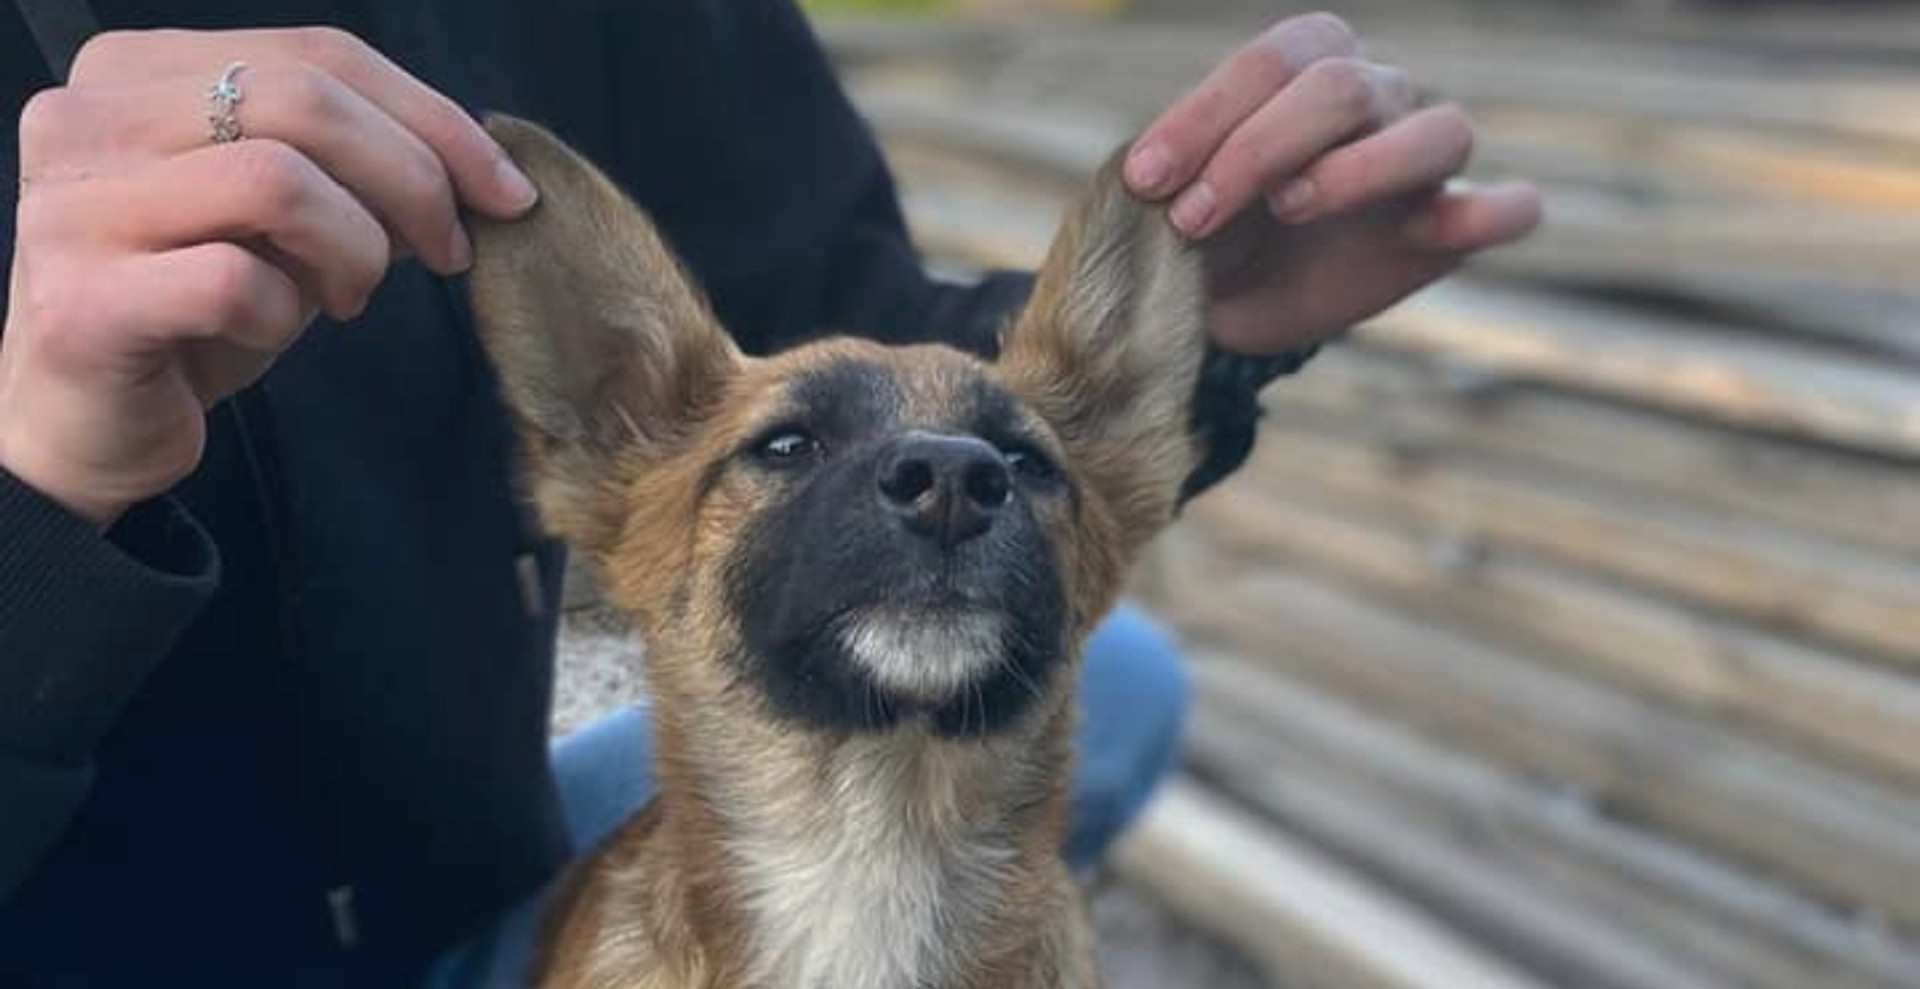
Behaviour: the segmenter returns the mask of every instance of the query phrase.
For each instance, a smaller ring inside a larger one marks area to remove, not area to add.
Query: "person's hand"
[[[1125,179],[1137,196],[1167,202],[1173,225],[1203,245],[1211,290],[1210,333],[1223,349],[1271,354],[1313,343],[1343,331],[1448,273],[1467,256],[1528,234],[1541,220],[1540,195],[1531,184],[1515,182],[1474,189],[1450,182],[1465,168],[1473,143],[1473,127],[1459,107],[1443,104],[1420,108],[1415,90],[1401,70],[1367,61],[1350,27],[1330,14],[1310,14],[1281,22],[1224,62],[1194,91],[1162,115],[1136,140],[1125,165]]]
[[[341,320],[359,312],[397,253],[411,253],[437,273],[464,270],[472,252],[456,204],[505,219],[527,210],[536,196],[531,185],[469,115],[356,39],[330,28],[224,32],[122,32],[97,36],[80,51],[67,85],[37,94],[20,117],[21,184],[10,306],[0,344],[0,466],[83,516],[107,525],[130,505],[164,491],[197,466],[205,443],[205,408],[256,379],[321,310]],[[210,86],[236,61],[241,141],[215,143]]]

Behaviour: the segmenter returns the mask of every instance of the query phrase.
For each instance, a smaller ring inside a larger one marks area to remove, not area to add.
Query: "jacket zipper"
[[[306,718],[300,715],[301,695],[295,679],[305,664],[299,601],[300,573],[297,529],[279,459],[277,438],[262,381],[230,396],[224,405],[235,426],[241,450],[258,497],[279,604],[278,625],[285,665],[281,675],[287,698],[295,712],[293,728],[296,754],[304,741]],[[345,862],[344,843],[335,813],[338,803],[331,776],[332,768],[322,756],[303,776],[318,831],[317,837],[329,877],[324,895],[326,911],[337,946],[346,949],[358,945],[361,935],[353,887]]]

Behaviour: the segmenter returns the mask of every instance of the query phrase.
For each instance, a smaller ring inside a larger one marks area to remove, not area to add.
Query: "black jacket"
[[[533,532],[510,492],[505,423],[470,330],[462,287],[403,264],[353,325],[315,325],[258,386],[214,409],[205,463],[172,494],[135,508],[105,538],[0,471],[0,987],[414,985],[429,960],[548,879],[569,852],[545,755],[561,552]],[[607,169],[650,209],[746,350],[769,351],[830,327],[887,339],[934,338],[983,350],[1028,283],[1009,273],[967,288],[930,281],[904,232],[889,174],[797,12],[784,0],[172,0],[94,0],[105,26],[228,27],[332,23],[353,31],[471,109],[501,109],[544,122]],[[1225,385],[1202,392],[1196,420],[1217,442],[1209,479],[1237,465],[1250,438],[1255,387],[1295,363],[1214,362]],[[0,5],[0,107],[6,108],[0,196],[16,189],[12,119],[47,76],[15,11]],[[12,208],[0,225],[0,259],[10,260]]]

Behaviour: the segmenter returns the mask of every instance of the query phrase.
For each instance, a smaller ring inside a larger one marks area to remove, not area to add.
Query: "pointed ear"
[[[540,190],[540,201],[526,217],[510,222],[471,220],[475,259],[469,282],[477,328],[526,451],[533,497],[549,529],[583,547],[603,546],[620,520],[618,482],[672,450],[701,418],[741,358],[644,213],[595,168],[547,131],[525,121],[496,115],[485,125]]]
[[[1041,270],[1029,305],[1005,336],[997,366],[1004,379],[1061,435],[1072,470],[1113,508],[1124,540],[1144,542],[1172,519],[1183,484],[1199,460],[1191,425],[1191,409],[1204,351],[1205,284],[1199,254],[1170,227],[1161,208],[1135,200],[1120,179],[1121,153],[1099,171],[1091,188],[1067,216]]]

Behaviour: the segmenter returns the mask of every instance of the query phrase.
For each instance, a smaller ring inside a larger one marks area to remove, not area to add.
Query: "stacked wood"
[[[1481,122],[1478,172],[1485,177],[1524,174],[1546,186],[1552,223],[1527,245],[1487,260],[1483,270],[1568,286],[1662,292],[1701,304],[1736,307],[1744,319],[1843,342],[1868,352],[1920,356],[1912,327],[1920,310],[1920,289],[1909,277],[1920,240],[1920,120],[1909,110],[1920,76],[1911,68],[1920,37],[1899,61],[1834,56],[1826,51],[1734,50],[1718,38],[1626,44],[1582,21],[1512,27],[1513,17],[1398,20],[1371,9],[1357,16],[1374,51],[1408,65],[1440,97],[1462,101]],[[953,107],[1020,110],[1036,98],[1104,110],[1111,134],[1124,135],[1181,92],[1244,35],[1156,24],[1107,30],[1026,28],[1014,40],[973,27],[913,35],[914,70],[925,83],[926,59],[945,60],[987,96]],[[902,91],[896,58],[905,29],[857,25],[831,36],[845,56],[891,93]],[[1069,133],[1091,129],[1072,119]]]
[[[1121,869],[1264,961],[1329,985],[1545,985],[1602,989],[1920,987],[1920,288],[1920,130],[1907,106],[1920,75],[1887,54],[1920,52],[1920,32],[1795,34],[1785,13],[1751,22],[1734,42],[1692,25],[1667,37],[1621,22],[1577,33],[1532,5],[1523,25],[1476,34],[1432,18],[1393,20],[1376,0],[1367,33],[1460,99],[1483,120],[1493,170],[1534,173],[1549,185],[1550,225],[1537,241],[1396,307],[1271,391],[1260,446],[1238,478],[1197,502],[1159,550],[1140,592],[1194,645],[1199,700],[1185,781],[1120,856]],[[1030,265],[1042,254],[1064,201],[1106,153],[1239,37],[1200,29],[912,30],[827,30],[899,171],[915,234],[946,263],[984,267]]]
[[[1170,785],[1116,855],[1121,869],[1156,887],[1177,906],[1220,927],[1237,930],[1242,943],[1261,944],[1260,960],[1279,978],[1306,985],[1323,984],[1364,989],[1546,989],[1543,985],[1451,935],[1444,926],[1375,889],[1311,849],[1275,833],[1256,818],[1189,784]],[[1255,885],[1239,881],[1252,870],[1277,881]],[[1374,947],[1383,938],[1395,942],[1397,951],[1382,954]]]

